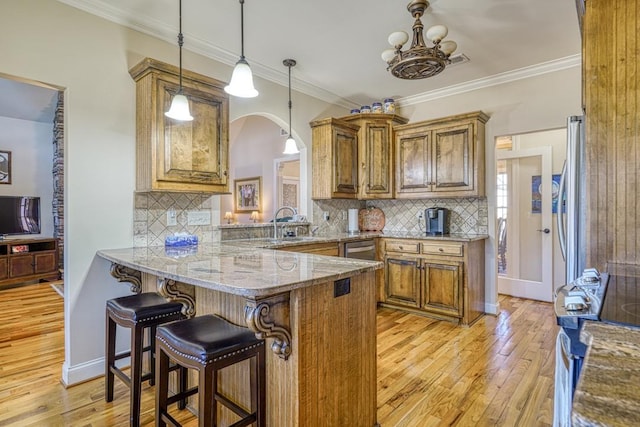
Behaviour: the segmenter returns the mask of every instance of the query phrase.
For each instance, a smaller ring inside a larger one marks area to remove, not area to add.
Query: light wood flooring
[[[500,296],[501,311],[497,317],[486,316],[471,327],[467,328],[389,309],[378,310],[378,420],[383,427],[406,426],[550,426],[552,421],[553,398],[554,348],[557,329],[551,304]],[[104,380],[100,378],[66,389],[60,384],[61,368],[64,359],[63,300],[48,283],[0,290],[0,426],[128,426],[128,389],[117,379],[114,402],[106,404],[103,397]],[[153,426],[154,391],[146,383],[143,387],[142,425]],[[180,411],[175,414],[188,426],[197,426],[197,420],[186,411]]]

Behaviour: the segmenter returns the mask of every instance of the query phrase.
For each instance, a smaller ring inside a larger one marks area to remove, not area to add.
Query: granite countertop
[[[583,327],[580,338],[588,347],[580,378],[575,392],[572,411],[573,426],[640,426],[640,329],[631,327],[608,324],[604,322],[596,322],[586,321]]]
[[[384,266],[381,262],[360,260],[265,249],[221,242],[221,243],[200,244],[195,248],[166,248],[162,246],[153,247],[98,250],[97,255],[109,261],[143,272],[197,286],[243,296],[252,297],[267,296],[379,269]]]
[[[489,235],[463,234],[452,234],[441,236],[428,236],[423,233],[413,232],[390,232],[386,233],[374,232],[362,232],[354,234],[346,233],[339,233],[311,236],[303,236],[292,238],[272,239],[274,238],[261,238],[229,240],[222,243],[234,246],[248,248],[257,248],[282,249],[288,246],[295,246],[319,243],[331,243],[335,242],[340,243],[345,242],[371,239],[380,237],[385,238],[392,238],[445,241],[458,241],[467,242],[487,239]]]

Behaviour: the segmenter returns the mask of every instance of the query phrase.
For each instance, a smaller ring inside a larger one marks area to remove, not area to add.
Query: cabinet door
[[[432,184],[431,188],[432,192],[466,192],[474,190],[474,167],[475,163],[474,154],[473,124],[466,124],[458,126],[434,130],[432,146],[432,163],[430,180]]]
[[[17,277],[30,275],[34,274],[34,260],[33,255],[29,254],[25,254],[27,255],[11,256],[9,259],[9,273],[10,277]]]
[[[385,258],[385,299],[387,303],[390,303],[414,307],[419,307],[420,289],[419,258],[408,258],[396,256],[389,256]]]
[[[177,121],[164,116],[164,112],[169,109],[173,96],[178,91],[178,85],[158,78],[158,88],[159,106],[157,116],[159,134],[156,155],[156,180],[164,183],[192,184],[222,186],[227,186],[227,148],[226,125],[223,120],[224,116],[223,112],[224,98],[184,86],[183,91],[188,98],[194,121]]]
[[[454,261],[435,261],[423,260],[422,269],[423,273],[422,288],[422,295],[421,308],[435,313],[458,317],[462,317],[463,312],[462,293],[463,263]]]
[[[35,274],[41,274],[50,272],[54,272],[57,270],[56,255],[55,253],[50,252],[48,253],[38,253],[34,254],[35,266]]]
[[[335,153],[334,160],[334,178],[333,176],[334,187],[333,191],[337,196],[342,195],[356,195],[358,187],[357,164],[358,159],[357,136],[355,133],[345,129],[334,127],[333,132],[334,132],[333,139],[334,144],[333,151]]]
[[[0,257],[0,280],[2,280],[8,278],[9,274],[8,267],[8,262],[6,257],[2,257],[1,259]]]
[[[389,198],[393,196],[392,179],[392,143],[391,138],[392,132],[391,125],[387,122],[368,122],[360,132],[363,137],[361,143],[364,150],[362,162],[362,180],[360,192],[360,198]]]
[[[397,166],[396,175],[396,197],[403,198],[411,197],[419,193],[424,193],[430,190],[431,185],[429,177],[430,175],[430,147],[432,135],[428,130],[424,132],[400,133],[396,133],[396,162]]]

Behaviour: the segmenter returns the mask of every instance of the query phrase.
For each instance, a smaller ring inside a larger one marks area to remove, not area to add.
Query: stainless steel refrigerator
[[[586,213],[585,191],[586,187],[585,162],[585,141],[584,116],[570,116],[567,121],[567,151],[559,188],[558,199],[562,208],[558,209],[557,222],[558,234],[563,257],[566,262],[566,273],[565,282],[570,283],[580,276],[585,267],[586,253],[586,235],[585,231]]]
[[[567,122],[567,152],[559,187],[557,225],[561,250],[566,263],[566,271],[565,284],[568,285],[581,276],[585,266],[586,253],[585,228],[586,220],[585,195],[586,176],[584,167],[585,163],[585,137],[583,116],[570,116]],[[569,318],[565,316],[562,320],[558,317],[558,324],[562,326],[557,337],[553,427],[571,427],[571,409],[573,396],[585,350],[584,345],[577,344],[582,321],[579,317]],[[557,316],[559,315],[557,289],[554,295],[554,306]]]

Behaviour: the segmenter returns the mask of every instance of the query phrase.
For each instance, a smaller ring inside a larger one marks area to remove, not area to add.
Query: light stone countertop
[[[335,242],[339,243],[377,238],[391,238],[444,241],[453,241],[468,242],[487,239],[489,235],[465,234],[452,234],[441,236],[428,236],[423,233],[409,232],[392,232],[388,233],[372,232],[362,232],[353,234],[344,232],[344,233],[310,236],[303,236],[295,238],[283,238],[279,239],[267,238],[261,238],[229,240],[222,243],[234,246],[247,248],[248,247],[255,248],[284,249],[288,246],[294,246],[318,243],[331,243]]]
[[[608,324],[604,322],[596,322],[586,321],[583,327],[580,338],[588,347],[580,378],[575,392],[572,411],[572,421],[574,426],[640,426],[640,329],[626,326]]]
[[[97,255],[107,260],[139,271],[201,287],[247,297],[259,297],[273,295],[304,287],[339,279],[383,268],[383,263],[376,261],[368,261],[257,248],[234,244],[240,241],[220,242],[222,243],[199,244],[195,253],[193,249],[156,247],[98,250]]]

